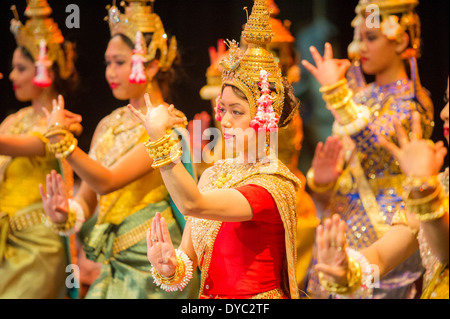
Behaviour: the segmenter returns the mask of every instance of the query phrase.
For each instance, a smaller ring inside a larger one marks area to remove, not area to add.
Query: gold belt
[[[148,219],[148,220],[115,239],[113,245],[113,256],[135,245],[145,238],[147,229],[151,227],[152,219]],[[174,220],[170,207],[160,213],[162,217],[164,217],[167,223],[168,224]]]
[[[280,287],[269,291],[257,294],[250,298],[251,299],[281,299],[286,298],[286,295]]]
[[[39,208],[30,212],[13,216],[9,221],[10,226],[11,230],[15,232],[24,230],[35,225],[44,223],[45,221],[45,214],[43,209]]]

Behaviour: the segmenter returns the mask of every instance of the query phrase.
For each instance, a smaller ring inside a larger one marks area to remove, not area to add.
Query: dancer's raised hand
[[[174,112],[174,108],[173,104],[168,107],[162,104],[156,107],[153,106],[148,94],[144,94],[147,110],[146,114],[145,114],[135,108],[129,103],[128,107],[133,113],[142,123],[144,125],[151,140],[155,141],[162,137],[166,134],[167,130],[184,123],[184,119],[176,116]]]
[[[177,265],[177,259],[176,252],[172,243],[165,218],[158,212],[153,219],[151,229],[147,229],[147,256],[149,261],[159,274],[168,277],[172,276],[175,273]]]
[[[351,64],[349,60],[345,59],[334,59],[333,54],[332,47],[330,43],[326,43],[325,46],[324,56],[322,57],[316,48],[313,46],[310,47],[310,51],[315,63],[315,66],[306,60],[302,60],[303,65],[317,80],[320,84],[322,86],[332,85],[344,78],[347,71]]]
[[[39,183],[39,188],[42,199],[45,212],[53,223],[59,224],[67,222],[68,217],[69,207],[69,203],[68,201],[69,197],[63,180],[61,175],[52,170],[52,172],[46,176],[46,192],[44,189],[43,185]]]
[[[316,243],[318,255],[318,262],[315,267],[315,271],[322,272],[327,279],[339,284],[346,284],[347,279],[346,277],[348,266],[348,258],[345,250],[346,240],[345,232],[346,230],[346,223],[340,219],[339,215],[335,214],[331,219],[326,219],[323,225],[318,225],[316,232]]]

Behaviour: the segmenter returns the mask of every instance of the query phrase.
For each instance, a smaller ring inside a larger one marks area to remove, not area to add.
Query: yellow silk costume
[[[39,183],[45,185],[46,176],[52,169],[59,170],[59,164],[52,154],[47,153],[44,157],[16,157],[0,156],[0,173],[1,177],[0,186],[0,298],[60,298],[65,296],[65,284],[66,252],[63,239],[45,226],[42,220],[45,216],[38,187]],[[11,135],[30,134],[41,136],[46,130],[46,118],[36,113],[32,107],[27,107],[8,117],[0,126],[0,134]]]
[[[84,239],[86,255],[91,260],[103,263],[99,277],[91,286],[85,298],[149,298],[153,299],[170,298],[194,298],[198,291],[198,279],[196,275],[189,285],[181,292],[175,294],[162,291],[154,285],[150,270],[151,266],[147,258],[146,230],[151,227],[151,221],[156,212],[161,212],[167,221],[169,231],[174,245],[181,243],[181,229],[175,219],[171,205],[169,195],[165,187],[159,170],[152,170],[151,172],[122,188],[107,195],[99,196],[99,204],[96,225]],[[95,134],[90,156],[106,167],[110,167],[115,163],[137,144],[148,140],[148,136],[143,126],[135,116],[125,106],[116,110],[101,121]]]

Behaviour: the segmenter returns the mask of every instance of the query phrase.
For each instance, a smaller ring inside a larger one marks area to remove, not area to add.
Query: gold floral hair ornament
[[[244,93],[249,103],[252,119],[257,115],[258,107],[258,101],[261,96],[260,85],[260,76],[263,69],[267,74],[267,82],[270,83],[271,89],[270,97],[273,103],[272,107],[277,116],[280,117],[282,113],[284,105],[285,93],[281,70],[273,55],[267,50],[267,46],[271,41],[274,35],[269,21],[270,17],[267,4],[267,0],[255,0],[252,12],[242,33],[242,38],[248,43],[248,47],[245,52],[240,51],[237,41],[226,41],[229,48],[229,57],[219,62],[223,68],[222,79],[222,85],[231,85],[236,87]],[[281,126],[286,123],[280,123]]]
[[[348,54],[351,59],[358,58],[359,54],[360,32],[360,25],[366,21],[366,13],[369,14],[375,9],[379,10],[381,20],[380,27],[382,32],[388,39],[393,40],[401,41],[404,33],[409,31],[410,41],[410,46],[403,55],[404,58],[419,57],[421,41],[420,38],[420,20],[415,10],[420,1],[416,0],[361,0],[355,9],[356,17],[352,22],[352,26],[355,30],[353,42],[348,46]]]
[[[166,33],[162,22],[159,16],[153,12],[153,6],[148,4],[155,2],[147,0],[127,0],[128,5],[120,4],[125,7],[125,13],[121,13],[114,1],[112,6],[108,7],[108,15],[107,19],[109,24],[111,36],[122,34],[129,38],[135,45],[135,50],[140,52],[141,48],[144,52],[138,54],[147,61],[151,61],[155,59],[159,50],[160,54],[159,61],[159,66],[162,71],[166,71],[170,69],[177,55],[177,41],[173,35],[170,39]],[[152,39],[148,47],[143,36],[139,39],[138,31],[143,34],[152,33]],[[136,45],[136,41],[140,41],[140,45]]]
[[[16,17],[11,20],[10,30],[14,34],[17,45],[26,49],[31,55],[35,61],[38,70],[34,83],[39,86],[45,87],[51,84],[47,74],[48,68],[56,62],[59,67],[59,74],[62,79],[67,79],[73,74],[74,68],[74,43],[66,42],[58,26],[50,16],[52,11],[46,0],[29,0],[25,11],[25,15],[28,19],[24,26],[21,22],[15,6],[10,7]]]

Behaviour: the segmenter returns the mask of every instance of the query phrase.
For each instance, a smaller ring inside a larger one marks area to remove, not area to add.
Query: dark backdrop
[[[183,72],[180,72],[174,91],[175,105],[186,113],[189,119],[202,110],[210,110],[209,103],[200,99],[198,92],[205,83],[205,72],[209,64],[208,47],[216,44],[217,38],[239,39],[241,27],[246,20],[246,14],[242,9],[246,6],[251,10],[252,0],[155,0],[155,10],[160,16],[169,35],[176,35],[183,60]],[[81,88],[77,97],[66,102],[69,109],[83,115],[84,132],[80,140],[80,145],[84,150],[88,150],[92,134],[99,120],[117,107],[125,105],[124,101],[115,100],[112,95],[104,77],[104,61],[103,56],[109,37],[108,25],[103,19],[107,14],[105,6],[113,2],[108,0],[47,0],[53,9],[53,18],[58,24],[66,38],[77,43],[78,55],[77,68],[81,77]],[[439,118],[439,112],[443,104],[443,96],[447,85],[449,48],[448,36],[449,32],[449,0],[422,0],[418,8],[422,23],[423,47],[422,57],[419,61],[419,68],[423,85],[432,93],[437,123],[433,139],[442,139],[442,123]],[[15,44],[14,36],[9,32],[9,23],[13,15],[9,8],[13,3],[17,6],[22,22],[26,21],[23,13],[26,6],[26,0],[1,0],[0,5],[0,71],[6,76],[0,83],[1,104],[0,109],[0,120],[26,104],[18,102],[15,98],[8,76],[11,66],[11,59]],[[353,38],[353,30],[350,26],[357,0],[321,0],[326,2],[325,11],[326,18],[336,27],[336,39],[332,42],[342,44],[334,49],[338,57],[346,57],[346,48]],[[312,21],[313,0],[276,0],[281,12],[278,18],[292,21],[291,29],[293,34]],[[65,7],[72,2],[80,7],[80,29],[68,29],[65,25],[66,16]]]

